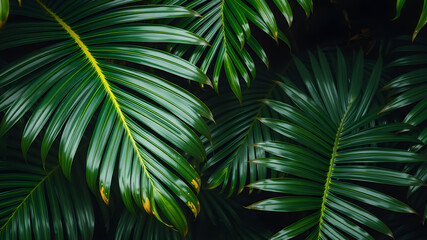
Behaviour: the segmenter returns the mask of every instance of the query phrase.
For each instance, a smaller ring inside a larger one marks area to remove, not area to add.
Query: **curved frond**
[[[7,239],[52,239],[50,238],[61,239],[65,238],[72,239],[92,239],[94,230],[95,218],[88,189],[82,186],[83,183],[81,175],[73,178],[71,183],[64,176],[58,162],[51,159],[46,163],[46,168],[42,168],[39,155],[31,153],[28,157],[27,164],[22,159],[20,150],[13,147],[20,145],[13,141],[15,145],[10,147],[10,139],[7,143],[3,141],[2,157],[0,161],[0,239]]]
[[[384,108],[384,111],[402,107],[410,106],[411,108],[403,120],[406,123],[410,124],[418,129],[418,138],[420,142],[412,146],[409,150],[426,155],[427,133],[427,128],[424,123],[427,121],[427,83],[426,79],[427,71],[427,50],[423,44],[416,43],[412,44],[405,42],[402,47],[395,48],[393,52],[397,57],[388,64],[392,67],[413,69],[411,68],[416,66],[416,70],[411,70],[400,75],[391,80],[383,89],[391,93],[393,98],[389,104]],[[423,217],[423,223],[427,217],[427,191],[423,188],[419,186],[411,186],[408,192],[409,200],[417,210],[420,209]],[[406,164],[406,172],[414,170],[414,176],[424,181],[427,181],[427,163],[419,164]]]
[[[207,187],[212,189],[222,185],[222,191],[227,191],[229,196],[235,192],[240,193],[247,184],[267,177],[267,169],[263,167],[248,163],[248,161],[257,158],[262,158],[266,156],[264,152],[260,149],[254,148],[252,145],[258,142],[267,141],[272,139],[272,131],[257,120],[262,117],[271,117],[275,115],[266,105],[262,103],[262,100],[269,98],[281,99],[283,95],[279,92],[276,84],[272,81],[267,79],[272,77],[263,76],[258,78],[252,87],[244,91],[242,104],[238,104],[235,100],[233,94],[222,94],[220,98],[214,97],[206,101],[217,118],[216,123],[211,125],[212,139],[212,145],[207,143],[206,151],[208,155],[208,160],[204,166],[203,173],[208,176],[207,183]]]
[[[249,86],[256,73],[256,67],[251,52],[255,53],[268,67],[268,59],[265,52],[262,47],[255,38],[251,36],[250,23],[259,28],[278,42],[280,40],[289,45],[288,40],[278,27],[273,13],[268,3],[275,4],[285,17],[290,27],[293,20],[292,10],[288,0],[275,0],[271,1],[261,0],[204,0],[200,1],[182,0],[159,0],[158,2],[185,6],[195,10],[203,16],[203,18],[197,19],[186,19],[178,22],[179,25],[205,38],[212,46],[199,46],[195,49],[191,49],[187,46],[178,46],[173,51],[180,56],[189,51],[191,56],[189,61],[201,67],[202,71],[206,73],[211,72],[214,89],[218,91],[220,74],[224,72],[226,77],[233,92],[240,102],[242,100],[241,85],[242,80]],[[302,0],[297,1],[304,9],[307,15],[311,13],[313,6],[312,0]]]
[[[311,71],[299,59],[294,60],[306,89],[302,90],[285,78],[278,84],[292,101],[291,103],[269,100],[265,103],[285,119],[264,118],[260,121],[289,140],[287,142],[273,141],[259,143],[255,145],[275,157],[255,159],[250,162],[289,174],[288,177],[262,180],[248,186],[286,195],[253,203],[249,208],[268,211],[291,212],[306,211],[311,210],[312,214],[278,232],[272,239],[289,239],[308,232],[311,239],[373,239],[365,227],[392,236],[392,232],[382,221],[359,205],[362,203],[397,212],[411,213],[415,211],[404,203],[380,191],[369,188],[363,182],[404,186],[415,186],[426,185],[423,181],[409,174],[386,168],[381,163],[394,163],[427,162],[427,156],[390,147],[390,142],[417,142],[417,139],[397,133],[406,128],[405,124],[397,123],[389,124],[376,121],[381,115],[377,114],[379,108],[372,102],[377,91],[382,69],[381,58],[377,62],[372,71],[365,74],[363,56],[361,52],[356,56],[351,64],[347,64],[339,51],[337,58],[337,66],[331,68],[323,52],[319,50],[317,58],[310,54]]]
[[[163,51],[149,47],[147,43],[174,43],[207,45],[206,41],[188,31],[170,26],[152,24],[150,20],[199,16],[193,11],[179,6],[141,5],[132,0],[87,2],[83,1],[43,1],[37,0],[17,9],[16,13],[28,17],[34,21],[9,23],[2,31],[0,37],[0,49],[6,49],[26,45],[36,44],[43,47],[34,51],[5,68],[0,74],[0,86],[8,89],[0,98],[7,99],[0,107],[5,113],[0,126],[0,135],[4,134],[31,109],[31,115],[23,132],[22,149],[25,154],[34,140],[43,130],[42,155],[44,159],[55,139],[60,138],[59,160],[65,176],[69,177],[73,160],[83,135],[92,120],[96,122],[92,133],[87,160],[86,178],[91,190],[99,193],[108,205],[112,178],[117,164],[121,195],[126,206],[132,210],[134,203],[164,223],[173,226],[183,234],[187,231],[186,212],[198,214],[199,206],[196,194],[200,187],[200,179],[197,173],[180,152],[185,152],[199,159],[206,158],[205,149],[199,138],[198,133],[209,137],[209,131],[203,118],[213,119],[209,109],[192,94],[160,77],[145,72],[140,69],[157,69],[176,76],[209,85],[210,81],[202,71],[187,61]]]

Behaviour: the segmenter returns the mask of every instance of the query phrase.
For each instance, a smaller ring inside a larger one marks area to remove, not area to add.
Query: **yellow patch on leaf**
[[[149,214],[153,214],[153,212],[152,212],[149,198],[147,197],[144,202],[144,200],[143,199],[142,203],[145,211]]]
[[[195,215],[199,214],[198,213],[198,211],[196,207],[193,202],[188,201],[187,204],[189,206],[191,210],[194,214]]]
[[[199,186],[200,187],[198,183],[194,178],[191,183],[197,190],[199,190]]]
[[[108,206],[109,204],[109,200],[108,198],[105,194],[104,190],[105,190],[103,186],[101,186],[100,193],[103,200]]]

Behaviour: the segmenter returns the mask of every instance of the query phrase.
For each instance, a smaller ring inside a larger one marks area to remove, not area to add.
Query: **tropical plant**
[[[204,167],[203,171],[208,177],[206,184],[207,188],[216,188],[221,185],[222,191],[227,191],[229,196],[236,192],[241,193],[246,185],[257,180],[266,178],[268,173],[266,168],[253,164],[249,164],[249,161],[255,158],[261,158],[265,157],[265,152],[260,149],[253,148],[253,144],[264,141],[271,140],[273,132],[257,120],[261,117],[270,117],[274,116],[274,112],[270,111],[265,104],[258,100],[273,97],[276,99],[282,99],[283,97],[277,90],[277,85],[269,79],[275,76],[260,76],[250,89],[244,91],[242,104],[229,104],[235,102],[233,94],[222,94],[222,98],[213,97],[205,101],[212,110],[214,115],[217,116],[215,124],[211,124],[212,138],[212,145],[207,143],[206,151],[208,155],[208,159]]]
[[[426,150],[425,146],[427,142],[427,126],[425,125],[427,118],[427,100],[425,93],[427,90],[427,82],[425,79],[427,72],[426,68],[427,64],[425,57],[427,52],[424,46],[425,42],[419,40],[410,45],[404,41],[389,54],[394,55],[388,67],[402,68],[408,66],[416,68],[397,76],[384,86],[383,90],[388,90],[393,97],[389,104],[384,107],[383,111],[410,106],[411,110],[407,114],[402,121],[417,128],[417,136],[421,144],[411,146],[411,151],[426,154]],[[413,206],[422,213],[422,219],[423,225],[427,217],[427,192],[419,186],[411,186],[408,191],[408,197]],[[417,164],[407,164],[404,172],[413,172],[414,175],[425,182],[427,179],[427,163],[421,163]]]
[[[303,20],[315,11],[317,2],[310,0],[177,0],[69,1],[37,0],[21,1],[0,1],[0,131],[0,239],[109,239],[266,239],[279,230],[273,239],[287,239],[304,236],[309,239],[373,239],[379,231],[379,237],[404,236],[406,229],[416,229],[411,236],[423,235],[422,222],[426,217],[426,118],[425,44],[419,35],[412,47],[391,46],[383,67],[381,55],[343,54],[330,48],[298,58],[282,56],[280,60],[267,58],[269,47],[264,40],[274,38],[276,49],[289,47],[284,31],[299,17]],[[377,207],[399,212],[424,211],[423,219],[415,224],[402,224],[394,213],[387,219]],[[262,67],[273,60],[284,63],[279,75],[272,72],[262,73]],[[398,18],[406,1],[396,1]],[[425,24],[425,7],[417,31]],[[269,211],[298,213],[283,216]],[[388,184],[391,190],[380,188],[378,184]],[[407,191],[409,206],[403,202]]]
[[[135,67],[130,67],[131,63],[162,70],[187,79],[209,85],[210,81],[200,70],[186,61],[163,51],[131,43],[170,42],[190,44],[207,44],[203,39],[187,31],[174,27],[147,23],[135,25],[136,22],[162,18],[193,17],[198,16],[194,11],[178,6],[162,6],[131,4],[136,1],[100,2],[85,4],[81,1],[71,1],[61,4],[57,1],[36,1],[26,3],[19,10],[19,14],[30,17],[33,21],[10,23],[3,29],[0,48],[5,49],[32,44],[44,44],[42,48],[31,52],[2,71],[0,78],[0,86],[9,88],[1,97],[1,109],[6,111],[0,126],[0,135],[4,134],[34,106],[23,133],[22,148],[25,155],[33,141],[46,125],[41,148],[44,160],[55,139],[61,134],[59,149],[59,161],[65,176],[69,178],[75,154],[88,124],[98,114],[91,137],[86,164],[86,176],[88,184],[93,192],[99,192],[105,203],[109,203],[111,182],[116,164],[119,165],[118,173],[121,195],[126,206],[131,210],[134,203],[166,224],[172,225],[183,234],[188,230],[184,210],[174,198],[179,198],[196,217],[200,208],[196,195],[200,188],[200,179],[198,174],[179,152],[181,150],[201,159],[205,157],[205,150],[195,130],[209,138],[209,132],[202,117],[212,118],[210,111],[202,102],[183,89],[157,76],[149,74]],[[130,62],[123,65],[120,61]]]
[[[412,36],[412,40],[414,41],[420,30],[424,27],[427,22],[427,1],[425,0],[424,1],[422,10],[421,15],[416,26]],[[394,19],[396,19],[400,17],[402,9],[406,1],[407,0],[397,0],[396,3],[396,15]]]
[[[422,162],[427,160],[425,155],[409,152],[404,149],[390,148],[387,143],[394,142],[410,142],[417,143],[417,138],[395,133],[404,130],[408,127],[401,123],[382,123],[379,105],[374,99],[381,75],[382,62],[380,57],[371,73],[364,72],[363,54],[359,52],[352,63],[346,63],[342,54],[338,51],[336,67],[333,72],[323,51],[318,51],[318,60],[310,53],[311,72],[300,60],[294,59],[306,91],[302,90],[285,77],[279,85],[290,99],[291,103],[269,100],[263,101],[284,119],[261,118],[260,122],[287,138],[287,142],[279,141],[271,141],[256,143],[257,147],[273,155],[272,157],[255,159],[250,162],[291,175],[284,178],[274,178],[263,180],[250,184],[252,188],[281,193],[288,195],[268,199],[252,204],[249,208],[260,210],[289,212],[315,210],[312,214],[288,226],[276,234],[272,239],[290,239],[310,230],[309,239],[346,239],[346,234],[356,239],[373,239],[373,237],[359,225],[373,229],[387,235],[393,236],[389,228],[375,216],[354,202],[361,202],[397,212],[414,213],[414,210],[402,202],[381,192],[364,186],[356,182],[367,182],[405,186],[420,186],[424,184],[421,180],[411,175],[383,167],[378,163],[403,163]],[[347,66],[353,66],[350,72]]]
[[[215,240],[219,239],[240,240],[255,240],[268,238],[271,234],[263,228],[254,224],[250,219],[242,219],[243,216],[248,217],[248,210],[245,209],[235,200],[227,198],[213,191],[207,190],[202,190],[199,195],[201,207],[201,212],[196,221],[189,229],[188,233],[184,239],[190,240],[193,239],[200,239]],[[143,239],[145,240],[182,239],[180,234],[151,217],[144,212],[139,212],[137,215],[125,210],[118,212],[120,216],[115,228],[112,229],[112,233],[115,234],[115,239]]]
[[[1,239],[31,239],[33,235],[35,239],[49,239],[51,235],[58,239],[63,239],[65,235],[70,239],[92,239],[94,230],[95,218],[88,188],[84,187],[84,176],[76,172],[76,176],[70,184],[62,173],[60,164],[52,154],[48,156],[44,169],[40,163],[40,152],[34,149],[28,154],[25,162],[16,140],[11,141],[12,136],[9,136],[9,140],[2,139],[2,157],[0,161],[0,172],[1,176],[0,191],[0,197]]]
[[[185,6],[195,10],[205,17],[198,19],[185,19],[178,22],[179,25],[205,38],[213,46],[200,46],[195,49],[190,50],[190,57],[189,61],[200,66],[201,70],[207,73],[211,69],[214,90],[218,92],[218,88],[221,69],[223,69],[230,86],[233,92],[240,101],[242,101],[240,82],[241,77],[248,86],[256,75],[256,66],[248,50],[253,52],[268,66],[268,60],[265,52],[262,47],[251,33],[250,22],[270,36],[277,42],[282,41],[289,45],[289,43],[283,32],[278,28],[275,17],[267,2],[269,2],[276,5],[286,19],[290,27],[294,19],[291,6],[287,0],[274,0],[270,1],[260,0],[205,0],[201,1],[181,0],[161,0],[156,2]],[[298,3],[304,10],[308,17],[313,9],[313,4],[312,0],[299,0]],[[189,50],[189,47],[180,45],[173,50],[178,55],[182,55]]]

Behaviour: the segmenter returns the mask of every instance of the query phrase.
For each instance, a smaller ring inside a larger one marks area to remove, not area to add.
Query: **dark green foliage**
[[[5,1],[1,1],[0,26],[9,17],[0,34],[0,239],[215,239],[244,240],[305,238],[310,239],[422,239],[426,233],[423,225],[427,216],[427,151],[425,145],[427,141],[427,44],[419,35],[414,44],[398,40],[378,46],[368,37],[368,52],[350,47],[353,36],[342,48],[344,53],[334,47],[320,48],[314,54],[268,58],[269,52],[285,48],[292,42],[301,41],[293,30],[306,31],[295,19],[305,19],[312,14],[317,22],[316,4],[335,4],[340,1],[284,0],[166,0],[138,1],[28,0],[19,5],[18,1],[10,1],[10,15]],[[281,64],[280,74],[260,72],[262,64],[267,66],[274,61]],[[405,14],[404,1],[397,1],[397,16]],[[424,6],[414,37],[425,23]],[[343,9],[342,16],[351,32],[351,22]],[[282,33],[294,23],[289,35]]]

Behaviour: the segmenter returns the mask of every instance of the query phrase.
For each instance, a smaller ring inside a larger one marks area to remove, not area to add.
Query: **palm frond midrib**
[[[345,125],[347,118],[347,116],[350,111],[354,101],[350,101],[352,102],[349,102],[342,116],[336,132],[336,134],[333,145],[331,156],[329,163],[329,168],[327,173],[326,178],[323,196],[322,197],[322,202],[320,210],[319,225],[319,233],[317,239],[321,239],[321,232],[323,221],[326,206],[325,205],[328,200],[329,190],[331,186],[330,185],[332,181],[332,177],[334,169],[336,157],[338,154],[340,143],[341,138],[343,134]]]
[[[96,59],[92,54],[89,49],[81,39],[79,35],[73,31],[73,29],[51,10],[39,0],[36,2],[57,21],[71,37],[79,47],[82,52],[91,65],[100,80],[109,99],[113,104],[115,110],[119,120],[121,123],[126,133],[125,135],[129,138],[135,153],[145,172],[150,180],[152,186],[155,191],[157,189],[152,181],[151,176],[145,165],[144,159],[141,154],[137,143],[134,138],[133,134],[127,122],[126,117],[121,108],[116,96],[113,92],[107,79]],[[107,193],[104,192],[104,189],[101,185],[100,192],[102,197],[104,201],[108,204],[109,201]]]
[[[60,169],[60,165],[58,164],[51,170],[42,178],[40,180],[30,191],[22,200],[19,204],[11,214],[3,225],[0,229],[0,232],[1,234],[8,225],[14,218],[15,215],[20,209],[29,199],[38,188],[54,173],[59,169]]]

